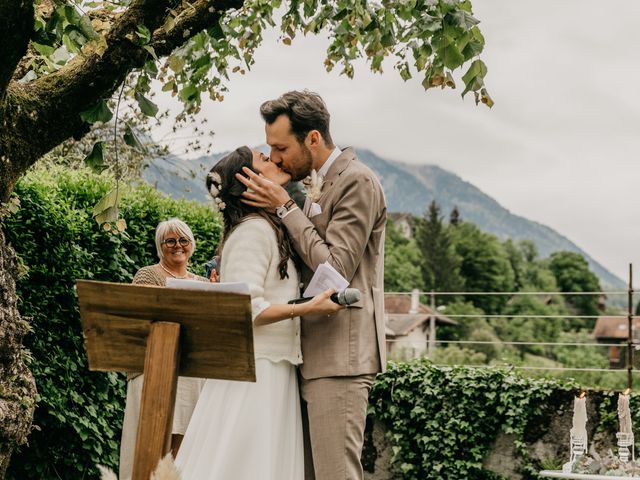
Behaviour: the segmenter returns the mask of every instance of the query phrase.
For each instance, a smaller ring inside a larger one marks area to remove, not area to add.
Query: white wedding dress
[[[253,328],[257,379],[256,383],[218,380],[206,380],[176,459],[182,480],[304,480],[303,440],[296,367],[301,362],[299,318]],[[278,270],[279,256],[277,240],[272,228],[263,218],[253,217],[240,224],[229,236],[222,251],[221,282],[245,282],[250,285],[253,319],[271,304],[283,304],[299,295],[298,275],[292,260],[288,264],[288,278],[281,279]]]

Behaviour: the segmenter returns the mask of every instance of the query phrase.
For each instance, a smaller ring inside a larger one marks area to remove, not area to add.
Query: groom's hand
[[[236,178],[247,187],[247,191],[243,192],[243,203],[256,207],[264,208],[272,211],[281,206],[290,200],[290,196],[284,188],[263,177],[258,175],[247,167],[243,167],[243,171],[248,177],[248,178],[240,174],[236,174]]]

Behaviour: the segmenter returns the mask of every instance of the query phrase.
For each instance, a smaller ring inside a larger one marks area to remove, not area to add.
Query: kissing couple
[[[334,480],[364,478],[360,459],[363,443],[369,391],[376,374],[386,368],[383,294],[384,237],[386,222],[386,208],[383,190],[375,174],[358,160],[352,148],[340,149],[331,141],[329,113],[320,95],[306,91],[291,91],[260,106],[271,156],[242,146],[224,157],[211,170],[205,182],[224,219],[223,242],[220,247],[220,281],[225,282],[246,282],[250,287],[257,383],[211,380],[205,382],[175,461],[184,480]],[[346,308],[332,302],[331,289],[302,304],[286,304],[289,300],[300,297],[300,288],[307,285],[318,266],[326,261],[362,293],[360,301]],[[300,209],[282,186],[312,176],[304,209]]]

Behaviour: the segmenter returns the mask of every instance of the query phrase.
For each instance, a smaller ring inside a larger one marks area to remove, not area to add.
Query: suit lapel
[[[342,151],[342,152],[335,160],[329,169],[323,183],[322,187],[323,197],[324,199],[326,191],[327,191],[344,171],[351,161],[355,159],[355,154],[352,148],[348,147]]]

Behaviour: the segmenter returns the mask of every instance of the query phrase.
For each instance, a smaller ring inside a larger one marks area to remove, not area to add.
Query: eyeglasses
[[[178,244],[183,247],[184,247],[188,246],[191,242],[192,241],[188,238],[184,237],[180,237],[179,239],[174,238],[170,238],[166,239],[161,243],[165,245],[166,245],[170,248],[174,248]]]

